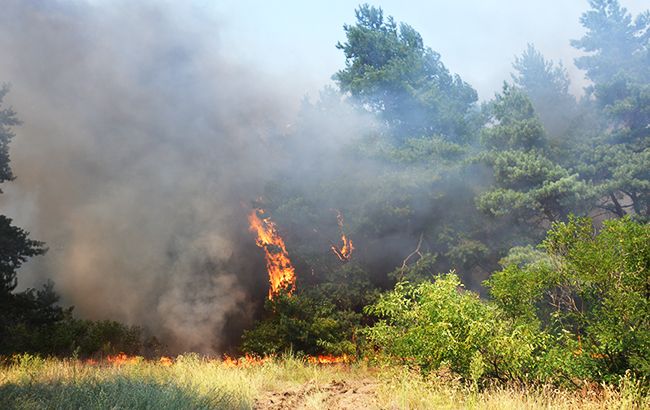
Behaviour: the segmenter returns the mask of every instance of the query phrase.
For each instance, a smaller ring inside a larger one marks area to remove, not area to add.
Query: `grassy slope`
[[[608,388],[581,392],[573,392],[544,389],[495,388],[476,393],[456,381],[439,377],[424,380],[411,372],[397,368],[376,369],[363,366],[319,366],[306,364],[296,359],[288,358],[245,368],[231,368],[218,361],[207,361],[194,356],[180,357],[172,366],[166,366],[153,362],[142,362],[117,366],[90,366],[74,360],[45,360],[26,357],[16,363],[0,369],[0,407],[11,409],[65,409],[69,408],[106,409],[252,408],[258,400],[258,407],[277,408],[279,396],[289,407],[314,408],[345,406],[359,407],[360,402],[366,408],[470,408],[491,409],[514,408],[524,409],[561,408],[639,408],[650,405],[648,398],[642,404],[638,395],[626,391],[620,392]],[[357,395],[357,390],[365,395]]]

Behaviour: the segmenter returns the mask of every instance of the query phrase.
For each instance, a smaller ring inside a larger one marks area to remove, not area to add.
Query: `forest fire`
[[[152,363],[167,367],[174,365],[177,359],[167,356],[162,356],[157,359],[146,359],[141,356],[131,356],[124,353],[120,353],[115,355],[109,355],[100,359],[85,359],[84,364],[92,366],[117,366],[134,365],[142,363]],[[233,356],[225,355],[220,359],[212,358],[206,360],[211,363],[220,363],[226,367],[233,368],[244,368],[260,366],[275,360],[276,356],[259,356],[248,354],[239,357]],[[354,361],[353,357],[344,354],[339,356],[329,355],[306,356],[304,360],[308,363],[317,365],[340,364],[347,364]]]
[[[163,356],[159,358],[158,363],[163,366],[171,366],[174,362],[174,361],[171,357],[165,356]]]
[[[257,234],[256,244],[264,250],[267,269],[269,276],[270,287],[269,292],[269,300],[285,288],[291,295],[295,286],[295,270],[289,258],[284,241],[277,231],[275,224],[271,221],[269,217],[264,218],[260,216],[264,214],[264,209],[254,209],[249,215],[250,230]]]
[[[325,355],[311,356],[307,359],[309,363],[316,364],[330,364],[349,363],[353,361],[351,357],[345,354],[339,356],[329,355]]]
[[[101,359],[88,359],[84,362],[89,365],[93,365],[106,364],[118,366],[132,364],[136,364],[142,361],[144,359],[139,356],[130,356],[124,353],[119,353],[115,355],[109,355]],[[163,357],[160,361],[162,362]],[[166,358],[167,359],[171,360],[172,359]]]
[[[222,362],[225,366],[230,367],[249,367],[254,366],[261,365],[273,359],[270,356],[260,357],[247,354],[238,358],[225,355],[223,357]]]
[[[106,362],[116,365],[133,364],[138,362],[142,359],[137,356],[130,356],[124,353],[120,353],[116,355],[110,355],[106,357]]]
[[[341,235],[342,245],[339,249],[336,245],[332,244],[331,247],[332,252],[342,261],[347,261],[351,259],[352,253],[355,248],[352,242],[346,235],[343,228],[344,223],[344,219],[342,213],[337,210],[337,221]]]
[[[261,365],[274,360],[274,356],[268,356],[260,357],[247,354],[241,357],[233,357],[226,355],[223,356],[222,363],[228,367],[249,367]],[[354,358],[345,354],[339,356],[331,355],[326,355],[306,356],[306,362],[308,363],[317,365],[340,364],[347,364],[353,362]]]

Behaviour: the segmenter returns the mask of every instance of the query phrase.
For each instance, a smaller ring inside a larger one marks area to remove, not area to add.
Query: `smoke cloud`
[[[45,256],[30,262],[20,274],[21,286],[34,286],[52,277],[65,303],[73,304],[80,317],[117,320],[145,326],[163,337],[173,349],[215,352],[227,345],[229,321],[236,316],[239,328],[251,320],[251,297],[266,293],[266,279],[262,259],[251,261],[249,254],[259,254],[247,229],[246,212],[280,162],[275,140],[280,139],[296,107],[284,101],[296,101],[291,85],[229,60],[227,50],[240,45],[219,43],[219,22],[205,16],[197,6],[181,6],[155,2],[118,2],[104,3],[4,0],[0,20],[0,80],[11,84],[12,90],[7,99],[23,121],[12,144],[12,166],[18,178],[5,186],[0,209],[51,249]]]

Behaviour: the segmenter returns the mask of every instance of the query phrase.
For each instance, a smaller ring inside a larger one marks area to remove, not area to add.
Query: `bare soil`
[[[325,384],[318,384],[314,381],[310,381],[294,389],[280,392],[271,392],[255,401],[255,409],[262,410],[301,409],[326,409],[330,410],[347,409],[361,409],[370,410],[379,408],[376,401],[375,394],[378,384],[376,380],[367,379],[359,380],[334,380]]]

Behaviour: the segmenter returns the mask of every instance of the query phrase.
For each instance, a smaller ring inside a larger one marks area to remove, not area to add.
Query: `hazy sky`
[[[584,33],[578,17],[588,8],[587,0],[528,0],[524,1],[504,0],[420,1],[385,0],[368,2],[383,8],[385,13],[411,25],[422,35],[426,45],[441,53],[443,61],[451,71],[459,74],[477,89],[482,100],[490,98],[508,76],[514,56],[521,54],[528,42],[534,43],[548,58],[563,61],[575,81],[574,91],[579,91],[583,84],[583,75],[573,65],[573,59],[578,53],[569,44],[570,39],[578,38]],[[280,1],[225,0],[216,2],[204,0],[210,13],[214,13],[221,25],[221,42],[235,58],[241,58],[282,77],[286,76],[296,81],[296,89],[304,89],[312,95],[330,80],[331,75],[344,65],[343,53],[335,48],[336,42],[344,40],[343,23],[354,23],[354,9],[362,2],[345,0],[319,1],[290,0]],[[621,0],[621,4],[635,15],[649,6],[647,0]]]

